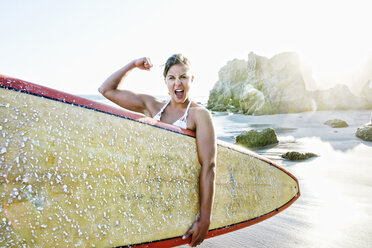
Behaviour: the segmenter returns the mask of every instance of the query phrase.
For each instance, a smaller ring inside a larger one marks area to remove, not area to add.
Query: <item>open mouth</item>
[[[182,98],[184,94],[184,90],[175,90],[175,94],[177,98]]]

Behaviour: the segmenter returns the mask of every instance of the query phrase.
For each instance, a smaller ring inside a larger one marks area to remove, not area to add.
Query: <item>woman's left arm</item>
[[[200,244],[204,239],[208,231],[211,219],[211,215],[214,196],[215,180],[216,154],[216,139],[212,119],[209,111],[203,108],[198,108],[195,120],[196,132],[196,138],[198,158],[201,165],[199,193],[200,195],[200,215],[198,220],[194,222],[190,229],[183,237],[185,239],[191,236],[190,246],[195,246]]]

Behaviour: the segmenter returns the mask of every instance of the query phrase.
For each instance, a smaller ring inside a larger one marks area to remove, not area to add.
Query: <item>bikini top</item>
[[[187,118],[189,109],[191,105],[191,101],[189,101],[189,103],[183,116],[182,116],[177,120],[173,123],[172,124],[181,128],[187,129]],[[161,117],[162,114],[166,107],[169,105],[170,101],[169,99],[168,102],[164,105],[163,106],[159,112],[153,117],[154,119],[160,121]]]

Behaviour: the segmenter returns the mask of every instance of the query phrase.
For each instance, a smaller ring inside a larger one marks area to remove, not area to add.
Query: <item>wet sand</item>
[[[260,223],[231,233],[205,240],[199,247],[227,248],[250,247],[346,247],[372,247],[372,142],[366,142],[355,137],[355,130],[370,120],[371,111],[325,111],[321,112],[262,116],[227,115],[223,113],[216,113],[214,117],[218,138],[230,142],[234,142],[233,137],[243,130],[271,127],[275,129],[279,139],[279,145],[255,151],[267,157],[281,165],[296,176],[300,182],[301,197],[288,209],[269,219]],[[290,162],[282,159],[280,155],[288,151],[315,152],[319,157],[300,162]],[[350,126],[345,128],[333,128],[323,125],[325,121],[335,118],[345,120]],[[179,247],[190,247],[186,245]]]

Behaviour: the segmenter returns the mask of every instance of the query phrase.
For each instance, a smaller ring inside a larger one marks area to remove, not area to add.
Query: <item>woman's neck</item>
[[[175,109],[182,109],[187,108],[188,105],[190,101],[190,99],[186,99],[185,101],[181,103],[177,102],[173,99],[171,99],[170,104],[171,107]]]

